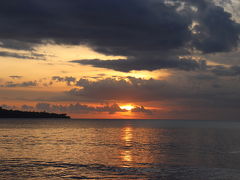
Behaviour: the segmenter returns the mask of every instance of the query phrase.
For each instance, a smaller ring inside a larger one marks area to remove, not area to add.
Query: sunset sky
[[[31,111],[44,111],[70,114],[74,118],[117,118],[172,119],[240,119],[240,50],[239,46],[240,24],[240,0],[49,0],[14,0],[8,1],[2,0],[0,4],[0,103],[2,107],[9,109],[17,109]]]

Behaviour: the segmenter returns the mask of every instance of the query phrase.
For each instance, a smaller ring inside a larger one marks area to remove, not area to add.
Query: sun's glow
[[[129,111],[133,109],[135,107],[131,105],[123,105],[119,107],[122,109],[127,110]]]

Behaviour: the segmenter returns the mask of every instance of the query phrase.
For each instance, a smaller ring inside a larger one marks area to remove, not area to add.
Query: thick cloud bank
[[[189,54],[193,51],[198,51],[204,53],[227,52],[237,47],[239,39],[239,24],[233,21],[230,13],[226,12],[222,7],[215,5],[213,1],[203,0],[136,0],[80,0],[76,1],[62,0],[53,0],[49,1],[35,0],[11,0],[11,1],[0,1],[0,15],[1,19],[0,36],[1,41],[0,46],[7,48],[31,50],[37,45],[48,42],[60,44],[82,44],[92,47],[95,51],[110,55],[118,55],[125,56],[127,60],[109,60],[105,61],[101,60],[75,60],[74,62],[122,71],[139,70],[151,70],[165,68],[175,68],[185,70],[192,70],[199,69],[202,63],[192,59],[182,59],[179,57]],[[18,55],[5,53],[1,55],[17,56]]]
[[[20,109],[26,111],[38,111],[43,112],[41,111],[51,112],[70,113],[84,114],[93,113],[105,113],[114,114],[118,112],[126,112],[129,110],[123,109],[117,104],[109,104],[98,106],[92,106],[84,104],[74,103],[76,104],[62,105],[57,105],[46,103],[38,103],[34,106],[24,105],[20,106],[22,107],[4,105],[4,104],[0,106],[6,109]],[[152,111],[148,109],[147,109],[143,106],[136,106],[130,111],[132,112],[139,113],[143,113],[151,115],[152,113]]]
[[[108,78],[96,81],[92,81],[87,79],[81,79],[75,83],[80,88],[73,88],[67,93],[73,96],[86,98],[101,102],[102,101],[117,101],[140,102],[148,102],[155,101],[168,103],[166,106],[171,106],[176,105],[193,107],[226,108],[239,108],[240,106],[239,79],[231,79],[226,81],[213,74],[195,74],[197,75],[192,75],[181,81],[175,80],[170,81],[151,79],[146,79],[130,77],[123,79]],[[231,75],[227,74],[230,79]]]

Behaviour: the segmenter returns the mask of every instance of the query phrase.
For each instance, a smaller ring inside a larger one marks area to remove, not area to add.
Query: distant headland
[[[14,110],[10,110],[4,109],[0,107],[0,118],[60,118],[71,119],[69,118],[71,117],[66,114],[46,113],[48,112],[36,112],[24,111]]]

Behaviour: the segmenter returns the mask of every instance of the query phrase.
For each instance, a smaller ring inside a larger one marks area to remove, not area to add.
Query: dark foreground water
[[[2,119],[0,122],[0,180],[29,180],[94,179],[144,179],[177,180],[240,180],[240,122],[234,121],[216,121],[148,120],[46,120],[13,120]]]

